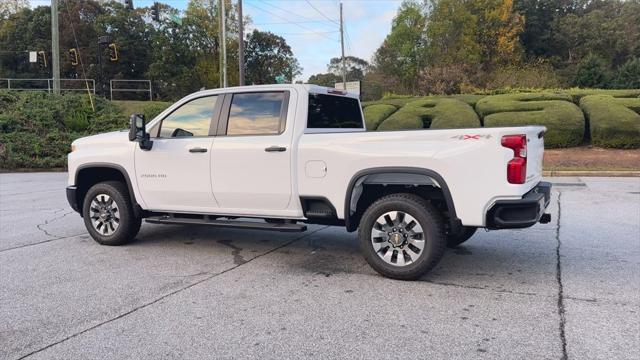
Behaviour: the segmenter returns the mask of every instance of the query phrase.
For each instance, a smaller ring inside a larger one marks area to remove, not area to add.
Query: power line
[[[327,23],[327,21],[325,20],[316,20],[312,21],[299,21],[279,22],[274,22],[258,23],[254,23],[254,25],[274,25],[293,24],[301,24],[320,23]]]
[[[246,4],[261,11],[268,13],[272,15],[299,27],[303,29],[311,32],[315,34],[323,37],[333,41],[337,41],[337,40],[327,36],[312,29],[297,23],[288,21],[288,19],[280,15],[263,8],[261,8],[252,3],[247,2]]]
[[[317,12],[322,16],[329,21],[335,23],[333,24],[339,25],[339,23],[334,20],[333,20],[326,15],[314,6],[309,0],[305,0],[308,5],[310,6]]]
[[[306,16],[302,15],[299,14],[289,10],[281,8],[281,7],[275,5],[268,2],[264,2],[260,3],[263,4],[273,8],[281,11],[295,16],[300,18],[305,19],[308,21],[314,21],[318,19],[316,19],[310,18]]]

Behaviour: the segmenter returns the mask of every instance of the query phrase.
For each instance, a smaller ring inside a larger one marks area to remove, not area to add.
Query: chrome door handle
[[[189,149],[189,152],[194,153],[203,153],[207,152],[207,149],[205,148],[195,147],[197,148],[193,148]]]
[[[269,152],[282,152],[286,151],[286,147],[272,146],[264,149],[266,150],[264,151]]]

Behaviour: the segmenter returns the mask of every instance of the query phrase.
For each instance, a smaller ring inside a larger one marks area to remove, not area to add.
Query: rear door
[[[226,95],[221,115],[216,138],[213,144],[212,163],[212,183],[214,195],[219,203],[221,212],[249,214],[273,214],[288,208],[292,195],[291,167],[292,155],[293,119],[288,119],[290,104],[295,104],[295,98],[290,102],[293,90],[278,91],[240,92]]]
[[[135,166],[139,190],[147,206],[152,210],[199,212],[215,211],[218,207],[211,188],[211,149],[213,142],[212,122],[215,125],[222,105],[221,96],[211,95],[192,99],[174,110],[161,121],[159,130],[152,139],[153,147],[149,152],[136,147],[135,154]]]

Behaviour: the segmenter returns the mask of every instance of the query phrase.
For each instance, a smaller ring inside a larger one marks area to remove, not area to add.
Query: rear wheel
[[[463,243],[469,239],[474,235],[478,228],[472,227],[463,226],[459,232],[455,234],[447,234],[447,247],[454,248]]]
[[[121,245],[133,239],[137,234],[141,225],[141,218],[135,216],[127,187],[123,183],[116,181],[109,181],[96,184],[89,189],[85,197],[83,204],[83,216],[85,225],[88,231],[95,241],[103,245]]]
[[[432,269],[441,260],[446,242],[442,217],[435,207],[417,195],[411,194],[393,194],[384,197],[375,202],[366,210],[361,219],[358,237],[363,254],[367,262],[379,273],[390,278],[405,280],[413,280],[417,279]]]

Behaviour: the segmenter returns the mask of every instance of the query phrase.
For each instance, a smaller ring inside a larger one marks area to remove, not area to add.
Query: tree
[[[608,79],[605,61],[596,55],[591,54],[581,61],[577,68],[573,81],[574,86],[586,88],[606,88],[608,84]]]
[[[302,70],[292,52],[290,46],[286,43],[285,39],[270,32],[264,32],[255,30],[248,34],[245,43],[246,53],[245,57],[246,77],[248,83],[259,84],[269,84],[276,83],[276,76],[283,76],[291,81],[297,76],[301,74]]]
[[[330,72],[328,73],[323,73],[311,75],[306,83],[322,86],[329,87],[334,87],[336,83],[342,81],[342,77]]]
[[[345,56],[345,61],[346,75],[347,81],[355,81],[362,80],[364,76],[369,69],[370,65],[366,60],[353,56]],[[343,71],[342,58],[340,57],[335,57],[331,59],[329,64],[327,68],[328,72],[340,77],[342,80],[342,69]]]
[[[22,10],[29,7],[29,3],[28,0],[6,0],[0,3],[0,20],[4,20],[8,19],[11,15],[16,14]]]
[[[619,69],[617,74],[616,85],[618,88],[635,89],[640,89],[640,58],[637,58],[630,60],[626,63]]]
[[[439,65],[457,65],[461,64],[471,65],[478,62],[486,71],[497,65],[513,64],[520,60],[519,34],[522,30],[523,24],[522,16],[513,12],[513,0],[434,0],[427,31],[429,40],[430,54],[433,58],[433,62]]]
[[[425,60],[426,48],[426,36],[425,29],[427,25],[426,6],[414,1],[404,0],[392,22],[391,32],[385,39],[383,43],[374,54],[374,66],[380,71],[397,79],[401,88],[415,93],[417,89],[417,81],[419,72],[427,65]]]
[[[336,57],[331,59],[327,67],[327,73],[321,73],[310,76],[307,82],[310,84],[314,84],[329,87],[334,87],[337,82],[342,82],[342,71],[343,69],[341,57]],[[347,81],[362,81],[367,72],[369,71],[370,67],[369,63],[365,60],[354,56],[346,56],[345,59],[346,77]]]

